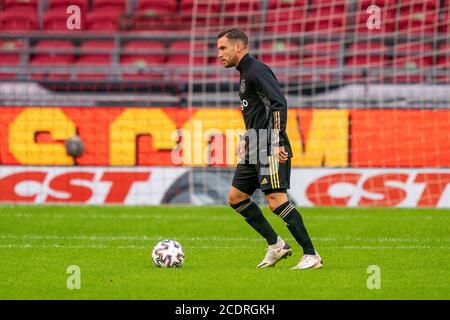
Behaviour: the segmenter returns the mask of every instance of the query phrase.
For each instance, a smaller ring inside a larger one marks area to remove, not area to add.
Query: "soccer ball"
[[[84,151],[84,144],[80,137],[76,135],[65,140],[65,146],[66,152],[69,156],[76,157],[83,155]]]
[[[153,248],[152,255],[152,259],[154,263],[157,267],[170,268],[178,268],[182,266],[185,259],[185,255],[182,246],[177,241],[173,240],[162,240]]]

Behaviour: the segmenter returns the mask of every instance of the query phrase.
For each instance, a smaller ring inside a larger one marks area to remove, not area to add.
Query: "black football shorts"
[[[267,164],[246,164],[242,163],[237,165],[232,183],[232,186],[249,195],[252,195],[257,188],[260,188],[266,195],[277,192],[281,192],[286,193],[290,186],[291,160],[290,158],[284,163],[280,163],[270,156],[268,158]]]

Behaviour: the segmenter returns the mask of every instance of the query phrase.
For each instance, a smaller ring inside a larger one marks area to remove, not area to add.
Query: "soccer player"
[[[316,251],[306,229],[300,214],[288,200],[287,191],[290,187],[290,176],[292,151],[286,131],[287,113],[287,103],[276,78],[271,69],[248,54],[248,37],[242,30],[234,28],[219,33],[217,39],[218,57],[223,64],[225,68],[235,67],[240,73],[240,93],[241,107],[247,132],[238,144],[237,153],[240,159],[236,168],[232,184],[228,196],[228,201],[231,207],[245,218],[248,224],[267,240],[268,247],[265,257],[257,267],[261,268],[272,267],[280,260],[292,254],[290,245],[279,237],[262,213],[258,205],[251,200],[251,196],[258,187],[264,192],[270,210],[286,222],[287,227],[302,248],[304,253],[299,263],[290,269],[307,269],[323,267],[322,259]]]

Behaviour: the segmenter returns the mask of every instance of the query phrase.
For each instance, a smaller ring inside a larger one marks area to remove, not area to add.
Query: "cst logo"
[[[243,111],[248,105],[248,101],[244,99],[245,100],[241,100],[241,111]]]

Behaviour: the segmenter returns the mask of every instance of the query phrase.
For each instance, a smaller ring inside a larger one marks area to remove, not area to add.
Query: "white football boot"
[[[295,266],[290,269],[315,269],[323,267],[323,263],[322,259],[318,253],[316,251],[316,255],[304,254],[299,263]]]
[[[292,252],[290,247],[284,240],[279,237],[278,236],[277,242],[276,244],[268,246],[266,254],[263,260],[256,266],[259,268],[273,267],[278,262],[282,259],[292,255]]]

